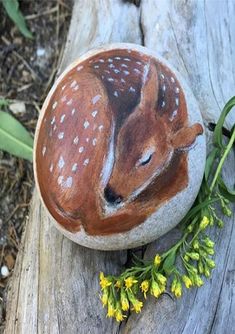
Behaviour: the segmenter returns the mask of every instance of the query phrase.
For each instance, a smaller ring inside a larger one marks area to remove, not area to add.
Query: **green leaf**
[[[9,105],[9,101],[8,100],[4,98],[0,98],[0,107],[5,107]]]
[[[33,139],[27,130],[13,117],[9,114],[5,112],[0,111],[0,149],[8,152],[9,153],[28,160],[32,161],[33,145]]]
[[[207,158],[206,160],[205,171],[205,180],[208,181],[210,174],[212,170],[213,165],[219,151],[219,149],[218,148],[214,148],[210,153]]]
[[[33,37],[32,33],[28,30],[24,17],[19,9],[19,5],[18,0],[1,0],[4,7],[8,15],[15,24],[22,34],[26,37],[32,39]]]
[[[223,109],[214,131],[213,142],[216,147],[222,148],[224,147],[223,144],[222,137],[223,139],[222,133],[222,129],[225,119],[228,114],[232,109],[235,105],[235,96],[228,101]]]
[[[163,265],[163,270],[169,275],[171,272],[173,268],[176,258],[176,251],[174,251],[168,255],[165,259]]]
[[[218,184],[220,192],[222,195],[223,196],[231,202],[235,202],[235,189],[228,189],[228,188],[225,184],[221,177],[218,177]]]

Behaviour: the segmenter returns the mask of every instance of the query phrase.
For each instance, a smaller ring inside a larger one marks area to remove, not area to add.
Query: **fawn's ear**
[[[157,70],[155,64],[150,60],[151,61],[147,64],[145,66],[143,77],[143,82],[141,90],[140,105],[140,107],[146,110],[147,111],[151,111],[156,105],[156,104],[158,97],[158,90],[159,86]]]
[[[184,150],[190,147],[195,141],[197,136],[203,133],[203,128],[201,124],[197,123],[190,127],[185,127],[181,129],[173,136],[172,140],[172,144],[176,151],[177,150]]]

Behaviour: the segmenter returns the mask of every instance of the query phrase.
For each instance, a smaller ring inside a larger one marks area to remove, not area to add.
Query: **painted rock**
[[[205,140],[200,112],[193,95],[181,77],[165,60],[143,47],[131,44],[113,44],[87,53],[69,66],[54,84],[43,106],[37,126],[34,155],[34,167],[36,183],[42,200],[57,228],[69,238],[79,244],[92,248],[106,250],[123,249],[139,246],[154,240],[176,226],[192,205],[198,192],[203,175],[205,162]]]

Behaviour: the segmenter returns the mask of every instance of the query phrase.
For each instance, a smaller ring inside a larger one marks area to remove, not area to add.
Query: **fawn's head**
[[[193,143],[196,137],[202,130],[201,126],[197,124],[192,127],[184,127],[176,133],[172,133],[171,129],[164,119],[156,113],[158,99],[159,83],[157,70],[155,64],[151,62],[146,67],[145,75],[143,77],[143,85],[141,91],[140,101],[135,109],[127,119],[120,130],[117,138],[114,161],[112,171],[104,192],[105,197],[108,203],[113,204],[123,203],[130,201],[149,185],[154,178],[162,173],[167,167],[170,162],[175,150],[185,149]]]

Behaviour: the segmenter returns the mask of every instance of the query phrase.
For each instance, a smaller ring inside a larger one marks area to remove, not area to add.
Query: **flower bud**
[[[209,224],[209,220],[207,216],[204,216],[202,220],[201,221],[199,226],[200,230],[204,230],[208,225]]]
[[[224,224],[224,222],[220,219],[218,219],[217,222],[217,224],[219,228],[223,228]]]
[[[215,244],[208,236],[205,240],[204,238],[204,242],[207,247],[212,248],[213,248]]]
[[[211,269],[215,268],[215,262],[211,259],[207,258],[206,261],[207,265],[211,268],[213,268]]]
[[[192,259],[198,261],[200,257],[198,253],[194,252],[189,252],[191,253],[185,253]]]
[[[199,242],[196,238],[196,240],[194,240],[193,244],[193,248],[196,250],[200,249],[199,248]]]
[[[202,286],[204,283],[200,276],[199,275],[195,275],[194,279],[195,283],[198,287]]]
[[[204,269],[202,261],[199,261],[198,264],[198,271],[201,275],[202,274],[204,273]]]
[[[232,213],[231,209],[227,206],[223,206],[222,209],[222,210],[224,214],[225,215],[229,217],[231,217]]]
[[[190,288],[193,284],[191,280],[188,276],[184,275],[183,274],[182,279],[183,281],[186,287],[186,288]]]

